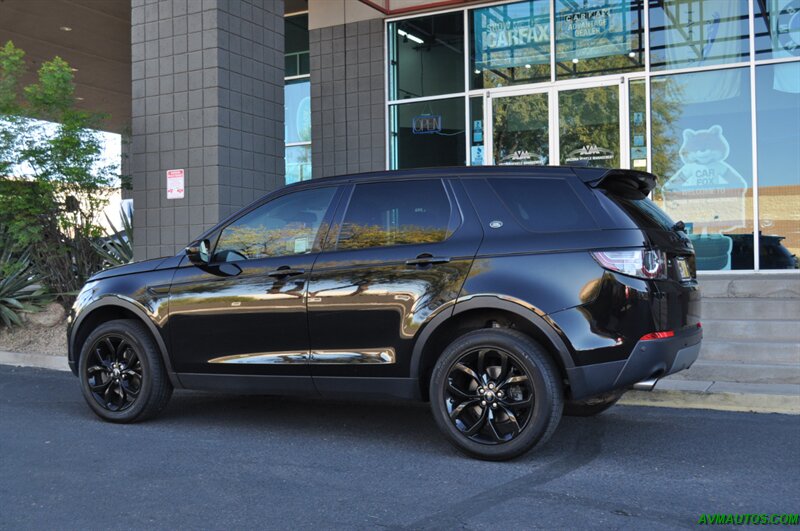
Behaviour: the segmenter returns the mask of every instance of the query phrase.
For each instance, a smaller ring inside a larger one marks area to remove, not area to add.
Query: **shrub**
[[[17,253],[7,230],[0,226],[0,323],[6,326],[19,325],[22,321],[20,316],[24,313],[30,313],[40,310],[43,305],[51,299],[47,294],[45,288],[40,285],[41,278],[34,272],[30,258],[30,249],[26,250],[21,253]]]
[[[101,268],[102,259],[91,244],[103,235],[96,221],[107,201],[107,193],[115,177],[114,168],[101,166],[103,142],[96,130],[101,116],[77,109],[74,93],[73,73],[68,64],[58,57],[42,62],[36,82],[23,87],[21,81],[25,72],[24,53],[9,42],[0,47],[0,223],[7,226],[17,247],[29,249],[29,257],[42,282],[66,304],[90,275]]]

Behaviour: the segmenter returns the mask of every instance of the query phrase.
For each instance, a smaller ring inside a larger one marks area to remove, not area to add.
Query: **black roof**
[[[578,168],[567,166],[519,166],[453,166],[420,168],[397,170],[385,170],[325,177],[294,183],[289,186],[295,186],[300,184],[315,183],[347,182],[351,181],[370,180],[378,178],[433,178],[487,175],[532,176],[555,176],[569,174],[575,174],[576,169],[580,172],[591,172],[594,178],[598,178],[608,171],[608,169]]]

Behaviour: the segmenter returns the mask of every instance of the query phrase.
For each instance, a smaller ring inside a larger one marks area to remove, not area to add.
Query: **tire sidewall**
[[[127,322],[118,320],[105,323],[99,326],[89,334],[82,347],[79,360],[79,376],[83,395],[91,409],[103,419],[114,422],[129,422],[137,418],[147,406],[153,386],[153,364],[151,359],[153,346],[149,337],[142,337],[141,330]],[[100,337],[112,333],[121,335],[135,347],[142,367],[142,386],[138,396],[132,406],[123,411],[116,412],[108,410],[98,403],[90,390],[86,370],[92,347]]]
[[[431,404],[434,417],[440,428],[448,434],[448,439],[458,448],[473,456],[490,460],[510,459],[530,450],[546,433],[551,420],[554,398],[544,375],[553,370],[542,358],[543,352],[527,352],[531,350],[543,350],[531,341],[526,342],[515,336],[506,332],[486,329],[466,334],[447,347],[437,363],[432,374],[430,385]],[[512,355],[517,363],[523,366],[532,384],[534,400],[533,411],[528,423],[514,439],[508,442],[495,445],[484,444],[468,439],[455,425],[450,419],[445,406],[445,385],[451,369],[466,352],[481,348],[499,348]]]

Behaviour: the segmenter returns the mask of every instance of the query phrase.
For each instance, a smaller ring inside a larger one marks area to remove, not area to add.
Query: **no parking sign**
[[[184,170],[182,169],[174,169],[170,170],[167,170],[166,174],[167,186],[167,199],[180,199],[184,198],[185,187]]]

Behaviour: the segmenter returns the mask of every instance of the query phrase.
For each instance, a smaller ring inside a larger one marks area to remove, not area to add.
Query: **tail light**
[[[654,332],[646,334],[639,339],[642,341],[671,338],[675,336],[675,332],[671,330],[666,331],[662,331]]]
[[[603,268],[630,276],[647,279],[657,279],[666,278],[666,257],[663,252],[655,250],[636,249],[632,250],[606,251],[591,252],[592,256]]]

